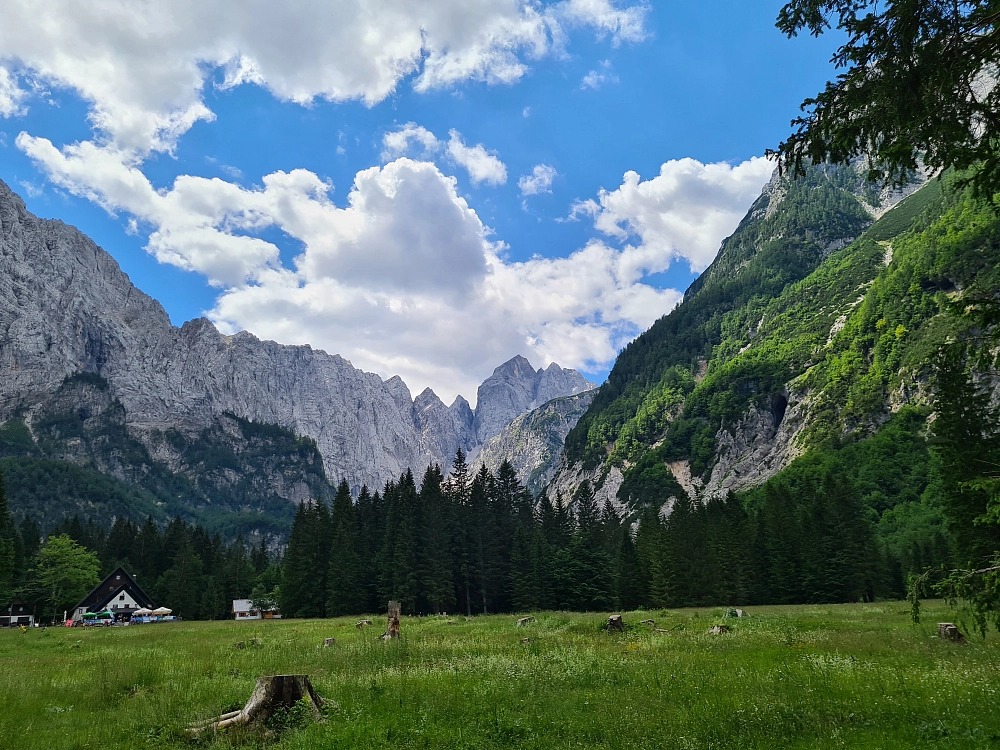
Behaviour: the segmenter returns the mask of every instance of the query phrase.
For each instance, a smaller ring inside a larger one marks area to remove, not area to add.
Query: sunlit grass
[[[705,631],[721,617],[722,609],[629,613],[625,634],[604,633],[600,614],[536,613],[536,622],[518,629],[513,616],[430,618],[403,618],[401,642],[379,642],[380,624],[357,631],[354,619],[296,621],[185,623],[115,629],[55,629],[0,633],[0,746],[22,748],[112,748],[189,745],[181,730],[190,722],[242,706],[260,674],[308,673],[320,694],[340,704],[325,722],[277,733],[239,732],[201,741],[214,746],[457,748],[574,748],[983,747],[1000,745],[1000,712],[996,711],[1000,652],[995,638],[959,646],[936,639],[936,622],[949,616],[941,605],[925,606],[924,625],[912,626],[904,603],[756,608],[749,619],[727,620],[733,632],[714,636]],[[257,636],[262,645],[236,650],[234,644]],[[638,623],[649,616],[668,633],[660,633]],[[326,636],[338,639],[334,648],[319,648]]]

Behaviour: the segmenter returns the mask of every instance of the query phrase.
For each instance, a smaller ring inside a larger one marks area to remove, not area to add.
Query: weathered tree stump
[[[315,692],[307,675],[274,675],[259,678],[252,694],[242,710],[227,713],[213,719],[192,725],[188,731],[195,735],[207,730],[217,730],[239,725],[246,725],[256,722],[265,722],[278,708],[289,709],[302,699],[307,699],[314,717],[319,717],[321,708],[329,703]]]
[[[748,616],[748,613],[741,609],[735,608],[729,608],[724,616],[727,618],[740,618]]]
[[[235,649],[244,649],[246,645],[244,641],[239,641],[234,644]]]
[[[722,634],[727,633],[731,631],[730,627],[726,625],[714,625],[708,632],[711,634]]]
[[[957,627],[951,623],[938,623],[938,637],[943,640],[946,640],[957,643],[965,643],[966,639]]]
[[[381,639],[385,640],[400,638],[400,614],[401,606],[399,602],[393,601],[388,601],[387,628]]]
[[[361,629],[366,626],[369,626],[373,624],[371,620],[367,619],[361,619],[356,624],[356,628]]]
[[[520,618],[516,621],[516,627],[523,627],[530,623],[535,622],[535,618],[532,616],[528,616]]]
[[[651,628],[655,628],[655,621],[651,619],[641,620],[640,624],[646,625],[650,627]]]
[[[325,638],[323,642],[323,648],[334,646],[336,643],[336,638]]]
[[[529,637],[525,637],[520,640],[521,645],[522,644],[527,644],[532,642],[532,639]]]
[[[608,618],[606,627],[608,632],[624,632],[624,625],[622,615],[613,615]]]

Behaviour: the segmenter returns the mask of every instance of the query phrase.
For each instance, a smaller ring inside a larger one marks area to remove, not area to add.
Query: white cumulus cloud
[[[570,216],[591,215],[596,229],[623,242],[636,237],[633,259],[645,270],[651,273],[666,270],[673,259],[684,258],[694,271],[701,271],[709,265],[717,253],[720,241],[734,230],[773,172],[774,164],[763,157],[754,157],[735,166],[725,162],[705,164],[690,158],[664,162],[657,177],[643,181],[635,171],[626,172],[621,186],[612,191],[601,190],[596,200],[590,199],[575,203]]]
[[[518,181],[518,186],[523,196],[534,195],[551,192],[551,186],[554,179],[558,174],[555,168],[551,166],[543,164],[538,164],[533,167],[532,174],[521,176]]]
[[[531,0],[439,0],[435,3],[389,0],[373,4],[360,0],[289,0],[279,3],[262,0],[177,0],[167,3],[111,1],[87,3],[70,0],[5,0],[0,28],[0,59],[14,62],[39,82],[76,91],[91,106],[91,123],[120,149],[142,152],[172,149],[178,137],[198,121],[214,118],[202,97],[206,82],[222,74],[221,86],[262,85],[282,100],[307,104],[318,98],[334,101],[361,100],[371,105],[387,97],[410,75],[417,90],[429,90],[471,80],[508,84],[525,75],[529,61],[562,52],[571,30],[579,28],[610,38],[613,45],[644,39],[647,5],[626,5],[615,0],[568,0],[545,4]],[[18,112],[8,79],[0,99],[4,111]]]
[[[495,186],[505,183],[507,179],[507,169],[495,151],[489,150],[482,144],[467,146],[458,130],[449,130],[449,141],[443,142],[427,129],[410,122],[395,130],[385,134],[383,140],[382,160],[386,161],[405,155],[417,155],[425,158],[432,157],[442,151],[449,161],[464,168],[474,184],[478,185],[484,182]]]
[[[591,69],[581,82],[581,89],[590,89],[598,90],[606,84],[617,84],[619,80],[618,76],[613,72],[610,60],[606,60],[601,63],[600,69]]]
[[[457,131],[453,129],[449,133],[450,138],[447,147],[447,152],[450,158],[466,169],[472,181],[476,184],[484,182],[494,185],[505,184],[507,177],[506,167],[494,152],[488,151],[481,143],[471,147],[466,145]]]
[[[0,66],[0,117],[7,118],[23,114],[27,110],[23,107],[23,103],[29,93],[19,87],[17,79],[4,67]]]
[[[95,201],[109,211],[129,214],[128,226],[149,234],[147,249],[160,261],[206,275],[221,291],[211,316],[224,331],[246,330],[286,343],[308,343],[349,358],[355,365],[387,375],[400,374],[415,392],[430,384],[446,400],[461,392],[471,398],[478,382],[500,362],[521,351],[536,361],[592,370],[607,366],[625,343],[678,303],[680,293],[645,285],[641,247],[617,249],[598,239],[565,257],[509,262],[505,250],[457,191],[455,179],[442,173],[433,163],[404,157],[358,172],[342,204],[333,201],[334,187],[306,169],[265,175],[259,187],[248,188],[216,178],[180,176],[166,189],[156,190],[128,156],[87,142],[58,149],[46,140],[21,133],[16,142],[57,185]],[[277,229],[303,249],[290,265],[281,263],[278,247],[258,236],[264,229]]]

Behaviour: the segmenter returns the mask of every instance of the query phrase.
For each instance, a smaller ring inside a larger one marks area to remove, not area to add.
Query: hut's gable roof
[[[152,609],[154,605],[152,601],[136,582],[123,568],[119,567],[114,571],[96,587],[77,605],[77,609],[83,608],[87,611],[100,611],[124,590],[138,605]]]

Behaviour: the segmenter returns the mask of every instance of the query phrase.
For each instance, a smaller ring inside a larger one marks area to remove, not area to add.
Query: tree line
[[[15,598],[21,599],[40,617],[61,621],[63,612],[70,610],[98,583],[121,565],[156,603],[167,606],[184,619],[219,619],[230,617],[233,598],[262,598],[281,587],[281,557],[268,549],[265,539],[248,546],[241,537],[227,543],[218,535],[177,518],[161,528],[150,516],[141,526],[126,518],[118,518],[107,531],[90,520],[83,524],[77,516],[66,518],[44,537],[36,522],[28,516],[15,525],[9,511],[0,473],[0,607],[5,608]]]
[[[303,503],[296,514],[285,557],[280,602],[286,617],[325,617],[380,611],[389,599],[398,600],[409,614],[459,612],[471,614],[544,609],[599,610],[762,603],[793,603],[871,600],[884,589],[885,567],[856,489],[831,473],[811,492],[795,496],[779,481],[768,486],[765,502],[755,510],[735,495],[703,504],[685,497],[670,499],[668,514],[661,507],[668,498],[649,498],[645,511],[626,513],[607,500],[599,507],[592,484],[584,480],[569,498],[531,497],[506,461],[495,475],[484,467],[472,475],[460,451],[446,480],[438,466],[428,467],[419,485],[409,471],[377,493],[363,487],[356,503],[343,481],[330,508],[321,502]]]

